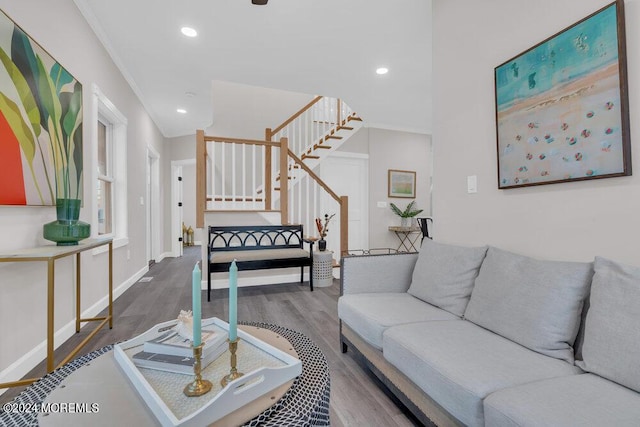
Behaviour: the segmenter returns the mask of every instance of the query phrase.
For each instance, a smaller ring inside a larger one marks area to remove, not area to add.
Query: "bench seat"
[[[249,250],[228,251],[220,252],[214,252],[211,257],[210,261],[212,264],[231,263],[234,259],[238,262],[251,261],[257,261],[278,259],[287,258],[309,258],[310,256],[309,251],[303,249],[291,248],[285,249],[271,249]]]

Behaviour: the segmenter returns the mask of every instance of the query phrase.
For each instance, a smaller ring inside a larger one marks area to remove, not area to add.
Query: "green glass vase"
[[[90,237],[90,224],[78,220],[80,211],[81,200],[77,199],[63,199],[56,199],[56,204],[57,220],[44,225],[43,230],[43,237],[48,240],[56,242],[58,246],[64,246],[77,245],[79,241]]]

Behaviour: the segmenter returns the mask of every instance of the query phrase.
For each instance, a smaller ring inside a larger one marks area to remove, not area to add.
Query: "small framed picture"
[[[416,184],[416,171],[393,170],[389,169],[388,172],[388,197],[403,198],[415,198],[416,194],[415,190]]]

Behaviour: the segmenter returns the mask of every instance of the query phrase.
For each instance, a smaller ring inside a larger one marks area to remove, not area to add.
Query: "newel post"
[[[289,181],[288,176],[288,138],[280,138],[280,160],[279,164],[280,172],[280,199],[281,221],[282,224],[288,224],[288,185]]]
[[[196,135],[196,228],[204,228],[204,213],[206,209],[206,146],[204,132],[203,130],[197,130]]]
[[[265,211],[272,211],[272,148],[269,144],[265,148],[265,156],[264,163],[265,167],[264,172],[264,185]],[[265,141],[272,141],[272,128],[266,128],[265,133]]]
[[[348,196],[340,196],[340,250],[341,256],[348,255],[348,208],[349,210]]]

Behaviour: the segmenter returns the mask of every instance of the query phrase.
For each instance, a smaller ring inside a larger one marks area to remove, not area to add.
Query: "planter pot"
[[[319,251],[326,251],[327,244],[326,240],[322,239],[321,238],[318,242],[318,245]]]
[[[400,226],[403,227],[409,227],[411,224],[411,218],[407,217],[401,217],[401,221]]]
[[[57,220],[44,225],[43,230],[43,237],[48,240],[56,242],[58,246],[64,246],[77,245],[79,241],[90,237],[90,224],[78,220],[80,211],[81,201],[77,199],[57,199],[56,204]]]

